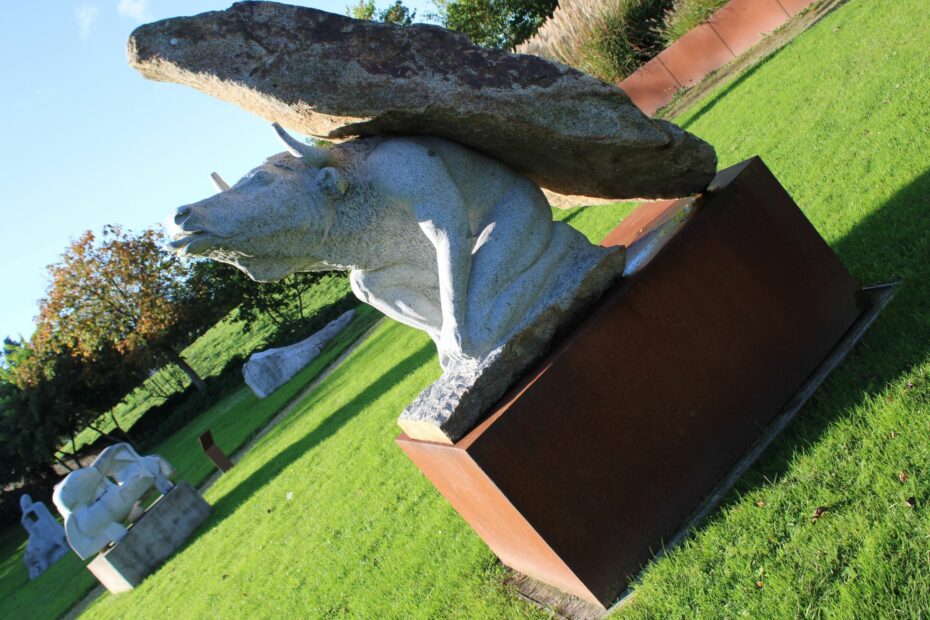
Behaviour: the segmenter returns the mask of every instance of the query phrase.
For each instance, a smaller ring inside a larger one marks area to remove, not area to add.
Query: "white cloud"
[[[98,20],[100,11],[96,5],[87,3],[83,3],[75,7],[74,17],[77,23],[81,39],[86,40],[89,38],[94,23]]]
[[[148,0],[119,0],[117,6],[117,12],[122,16],[130,18],[140,22],[150,21],[151,15],[148,5]]]

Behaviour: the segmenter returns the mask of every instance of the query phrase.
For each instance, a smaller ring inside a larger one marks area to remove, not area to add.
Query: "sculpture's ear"
[[[348,187],[348,181],[342,173],[333,167],[324,167],[319,172],[316,178],[316,183],[320,190],[326,195],[330,197],[337,197],[345,193]]]

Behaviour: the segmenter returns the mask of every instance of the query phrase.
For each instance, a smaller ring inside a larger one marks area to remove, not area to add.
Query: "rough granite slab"
[[[410,438],[452,444],[473,428],[478,421],[534,363],[546,353],[558,329],[573,322],[586,310],[623,274],[626,261],[626,248],[618,247],[599,253],[589,253],[579,257],[573,266],[564,270],[564,280],[544,305],[545,309],[534,317],[503,345],[494,350],[475,363],[448,370],[405,408],[397,421]]]
[[[377,134],[431,135],[454,140],[501,161],[552,192],[613,199],[678,197],[701,192],[714,176],[717,160],[712,146],[669,122],[647,118],[622,90],[566,66],[530,56],[472,46],[465,36],[436,26],[420,24],[404,27],[358,20],[313,9],[269,2],[240,2],[226,10],[164,20],[138,27],[129,38],[129,63],[149,79],[186,84],[307,135],[334,140]]]

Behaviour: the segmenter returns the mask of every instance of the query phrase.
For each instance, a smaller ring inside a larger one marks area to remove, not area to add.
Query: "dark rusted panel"
[[[508,566],[606,607],[620,595],[633,575],[683,524],[756,439],[859,315],[855,297],[859,286],[759,159],[753,159],[720,173],[712,191],[700,198],[696,215],[648,267],[610,292],[588,319],[503,398],[490,416],[454,446],[416,446],[419,442],[402,438],[402,447]],[[674,204],[651,204],[625,232],[608,236],[628,238],[674,211]],[[481,488],[473,483],[475,476],[487,480]]]
[[[199,442],[203,450],[210,460],[217,466],[220,471],[224,473],[233,467],[233,463],[229,458],[214,442],[211,431],[208,430],[199,437]]]
[[[663,200],[642,204],[630,214],[602,240],[601,245],[606,247],[619,246],[629,246],[638,239],[657,229],[664,223],[670,220],[686,205],[690,203],[690,199],[682,199],[678,200]]]

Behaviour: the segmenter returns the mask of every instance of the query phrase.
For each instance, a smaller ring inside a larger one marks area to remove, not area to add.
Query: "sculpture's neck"
[[[362,195],[364,191],[351,191],[336,204],[330,206],[330,213],[334,214],[334,221],[327,222],[320,240],[317,258],[331,268],[340,270],[365,269],[382,263],[381,251],[383,240],[390,237],[383,237],[384,219],[378,215],[383,211],[382,205],[368,193]]]

